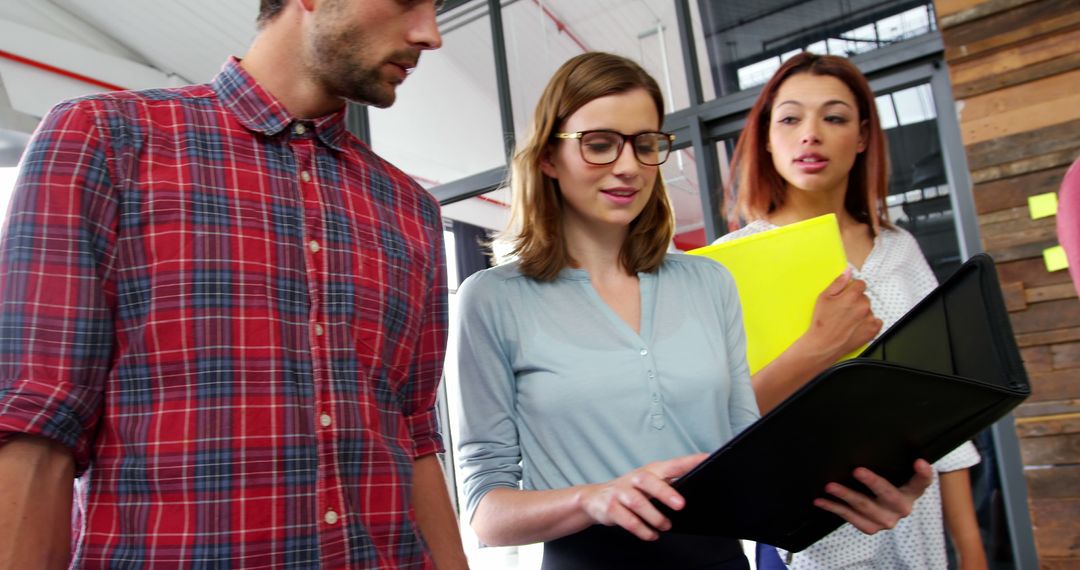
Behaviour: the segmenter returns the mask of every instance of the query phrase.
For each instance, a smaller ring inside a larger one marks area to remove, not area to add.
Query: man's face
[[[431,0],[322,0],[318,5],[303,54],[311,77],[331,95],[379,107],[388,107],[395,101],[396,88],[417,64],[422,50],[437,49],[442,44],[435,20],[435,3]]]

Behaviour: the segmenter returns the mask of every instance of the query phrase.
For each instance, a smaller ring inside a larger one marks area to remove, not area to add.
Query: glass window
[[[889,2],[882,0],[814,0],[792,3],[785,0],[763,0],[756,2],[742,2],[698,0],[712,77],[717,94],[725,95],[763,83],[771,74],[758,71],[768,67],[779,56],[782,62],[789,54],[804,50],[816,53],[849,56],[879,48],[892,43],[930,32],[934,27],[931,3]]]
[[[697,172],[697,158],[692,149],[682,149],[673,152],[661,170],[675,215],[676,225],[673,241],[674,250],[685,251],[707,245],[707,241]]]
[[[882,95],[875,98],[877,109],[879,116],[879,120],[883,129],[887,130],[896,127],[899,123],[897,118],[892,96],[890,95]]]
[[[476,13],[477,6],[485,6],[473,2],[439,16],[443,42],[441,49],[423,53],[418,67],[398,89],[397,102],[387,110],[368,107],[373,149],[427,187],[449,182],[505,164],[490,25],[486,12]]]
[[[703,95],[703,101],[709,101],[716,98],[716,94],[715,83],[712,77],[712,70],[710,65],[702,23],[702,19],[698,3],[696,2],[689,2],[691,23],[693,30],[694,45],[697,53],[699,72],[701,78]]]
[[[937,118],[929,85],[925,84],[895,92],[890,95],[892,99],[898,124],[902,126],[921,122]]]
[[[888,208],[891,221],[909,231],[914,235],[930,265],[940,281],[950,274],[961,262],[953,212],[930,85],[924,84],[877,96],[877,100],[887,140],[890,168]],[[885,121],[891,115],[893,120]]]
[[[587,51],[606,51],[627,57],[639,63],[657,80],[667,100],[668,112],[687,107],[689,99],[674,1],[666,0],[641,0],[633,2],[618,0],[545,0],[541,2],[513,2],[502,8],[516,132],[521,136],[526,132],[536,103],[547,81],[559,66],[568,59]]]
[[[18,172],[17,167],[0,167],[0,218],[5,218],[8,208],[11,196],[13,192]]]

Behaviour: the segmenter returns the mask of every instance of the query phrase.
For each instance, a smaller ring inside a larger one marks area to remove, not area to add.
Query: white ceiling
[[[259,0],[4,0],[28,3],[50,3],[92,26],[134,52],[152,66],[170,74],[179,75],[185,82],[202,83],[212,78],[229,55],[243,55],[254,36]]]
[[[445,48],[432,55],[403,88],[398,106],[385,111],[374,111],[373,128],[376,150],[420,179],[445,182],[504,163],[499,134],[491,34],[486,18],[486,2],[476,0],[440,17]],[[40,42],[51,38],[87,48],[87,53],[120,58],[171,77],[171,84],[200,83],[211,79],[229,55],[243,55],[254,36],[259,0],[0,0],[0,19],[40,32]],[[656,77],[678,108],[685,107],[687,99],[673,1],[663,0],[504,0],[503,16],[517,136],[523,136],[537,98],[550,75],[564,60],[588,49],[615,52],[637,60]],[[700,225],[701,216],[692,161],[681,174],[674,159],[665,169],[679,213],[680,226]],[[477,137],[495,139],[491,145],[447,146],[445,133],[460,133],[466,125],[480,125]],[[452,101],[458,120],[447,116],[445,105],[432,105],[432,92],[443,101]],[[407,135],[418,132],[420,124],[428,135],[425,142]],[[655,30],[663,27],[666,44],[662,50]],[[124,87],[141,87],[140,82],[115,82]],[[421,77],[430,73],[430,83]]]

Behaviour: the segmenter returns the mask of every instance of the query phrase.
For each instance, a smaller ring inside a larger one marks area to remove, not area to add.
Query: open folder
[[[750,373],[754,374],[782,353],[809,328],[817,299],[820,293],[846,269],[847,263],[835,214],[831,213],[729,241],[691,250],[689,254],[706,256],[724,265],[731,273],[736,284],[742,306],[747,342],[747,356]],[[858,355],[856,350],[849,358]]]
[[[918,457],[934,462],[1006,414],[1031,393],[1005,308],[993,263],[988,256],[980,254],[967,261],[949,278],[872,343],[857,358],[834,364],[673,484],[686,499],[686,507],[677,513],[660,506],[672,520],[673,531],[751,539],[798,552],[843,524],[842,519],[811,504],[816,497],[825,497],[824,487],[831,480],[859,490],[866,490],[850,475],[857,466],[867,467],[898,486],[913,477],[913,463]]]

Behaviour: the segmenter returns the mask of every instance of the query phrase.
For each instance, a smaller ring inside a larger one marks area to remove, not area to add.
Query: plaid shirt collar
[[[238,58],[230,57],[210,85],[224,105],[246,129],[269,136],[274,136],[284,130],[297,119],[290,114],[281,102],[257,83],[241,66]],[[322,142],[337,151],[343,151],[348,133],[345,120],[347,106],[343,105],[340,110],[313,120],[316,133]]]

